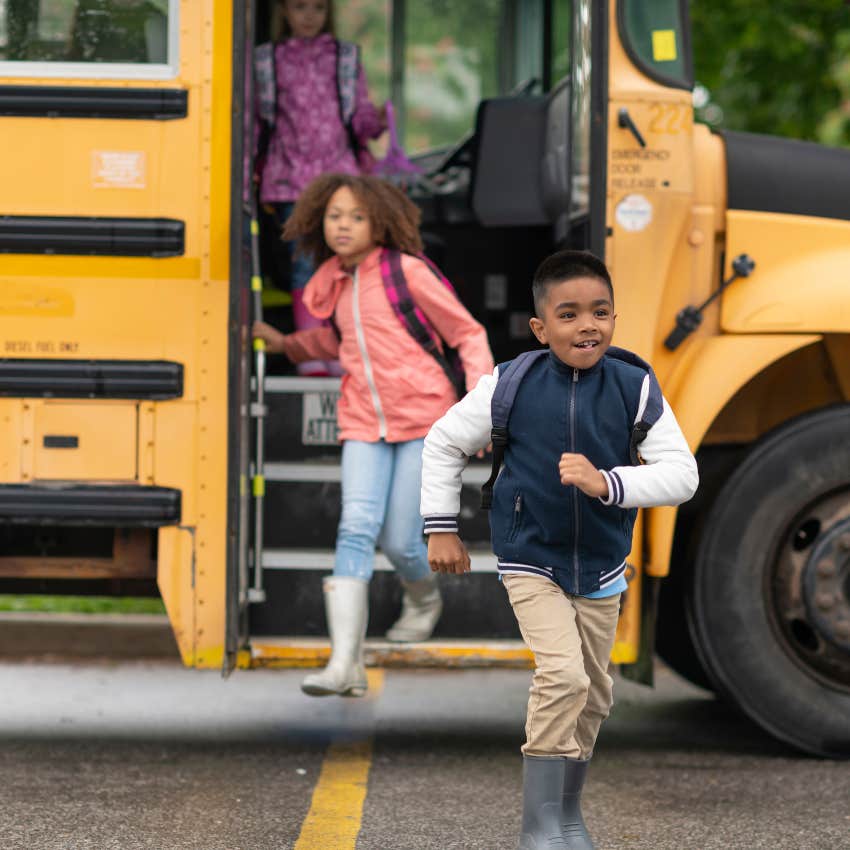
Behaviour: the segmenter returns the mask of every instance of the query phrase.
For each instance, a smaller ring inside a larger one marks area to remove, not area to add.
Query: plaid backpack
[[[388,299],[399,321],[422,348],[436,360],[450,381],[459,399],[466,395],[466,382],[464,370],[457,350],[448,346],[441,339],[421,309],[413,301],[401,264],[401,253],[397,250],[384,248],[381,253],[380,260],[381,275]],[[422,261],[440,282],[456,297],[458,296],[452,285],[435,264],[422,254],[417,257]]]
[[[275,55],[276,43],[265,43],[256,47],[254,51],[254,90],[258,113],[262,122],[261,136],[265,142],[260,148],[262,151],[275,124],[277,104],[277,88]],[[342,121],[348,134],[351,148],[356,154],[360,155],[360,147],[353,131],[352,122],[356,107],[356,86],[360,67],[359,48],[355,43],[337,40],[337,90]]]

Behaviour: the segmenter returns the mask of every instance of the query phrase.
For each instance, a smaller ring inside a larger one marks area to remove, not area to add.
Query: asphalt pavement
[[[171,662],[113,662],[0,663],[0,848],[35,850],[305,850],[515,850],[520,817],[520,746],[529,676],[527,671],[386,671],[377,675],[371,696],[360,700],[310,699],[298,691],[301,670],[241,670],[225,681],[215,672],[186,670]],[[786,749],[712,697],[660,667],[655,691],[618,679],[615,710],[603,729],[585,791],[585,814],[599,850],[850,850],[850,763],[815,759]],[[329,744],[367,742],[369,774],[362,810],[316,813],[317,788],[328,787]],[[347,819],[357,844],[304,837],[311,810],[321,836],[322,820]]]

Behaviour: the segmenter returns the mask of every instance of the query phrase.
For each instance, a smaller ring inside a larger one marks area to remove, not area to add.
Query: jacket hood
[[[349,274],[342,266],[338,257],[333,256],[322,264],[309,281],[304,291],[303,302],[311,314],[320,319],[330,319],[333,315],[343,286]],[[376,248],[360,263],[360,272],[366,273],[379,263],[380,253],[381,248]]]

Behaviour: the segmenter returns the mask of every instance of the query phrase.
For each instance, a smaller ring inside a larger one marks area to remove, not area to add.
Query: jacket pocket
[[[523,497],[521,491],[518,490],[514,492],[513,502],[512,519],[509,532],[506,538],[507,542],[513,542],[516,538],[522,524],[523,504]]]
[[[633,539],[633,531],[635,512],[631,510],[618,509],[621,511],[621,526],[624,543],[631,550]]]

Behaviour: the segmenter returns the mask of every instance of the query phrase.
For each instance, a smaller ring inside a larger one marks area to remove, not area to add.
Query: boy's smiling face
[[[538,312],[543,314],[530,319],[531,329],[540,343],[548,345],[555,356],[565,364],[578,369],[589,369],[597,363],[611,344],[616,319],[611,292],[605,282],[598,277],[584,276],[549,285],[545,300]]]

